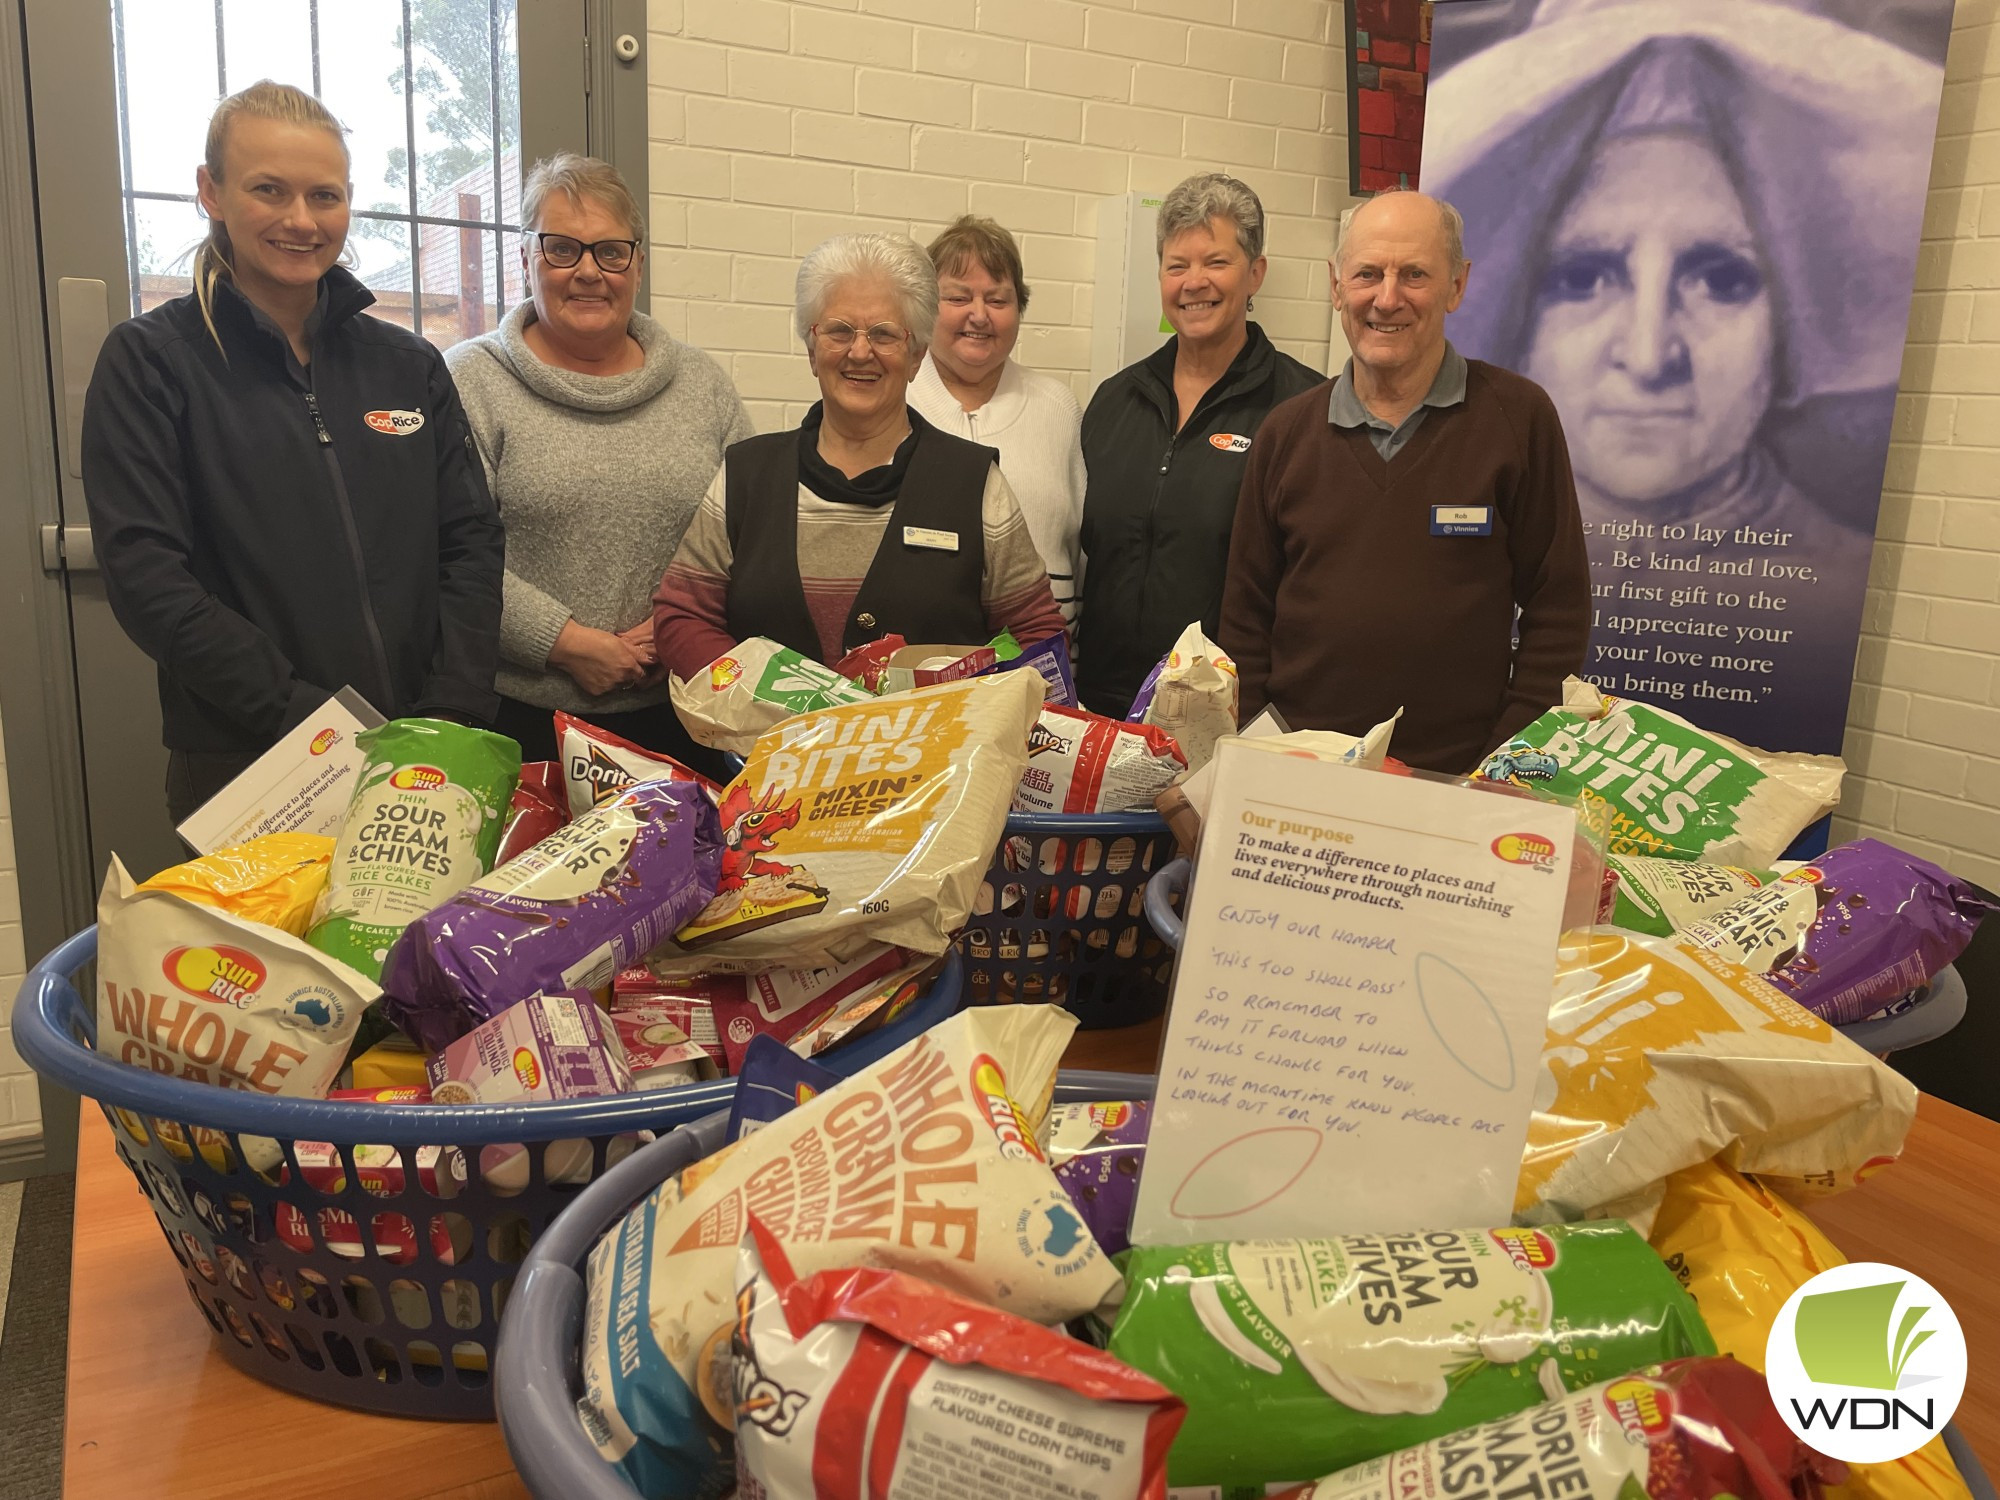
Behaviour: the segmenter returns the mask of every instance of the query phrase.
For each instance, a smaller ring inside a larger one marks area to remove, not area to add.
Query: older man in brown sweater
[[[1220,624],[1222,644],[1238,662],[1244,718],[1269,704],[1292,726],[1358,733],[1402,708],[1391,752],[1418,768],[1461,773],[1560,698],[1561,682],[1583,666],[1591,616],[1588,564],[1572,473],[1556,410],[1544,391],[1518,374],[1459,355],[1445,338],[1444,318],[1463,298],[1468,271],[1458,213],[1438,200],[1409,191],[1381,195],[1355,211],[1335,253],[1333,295],[1353,356],[1339,377],[1274,407],[1255,436],[1236,511]]]

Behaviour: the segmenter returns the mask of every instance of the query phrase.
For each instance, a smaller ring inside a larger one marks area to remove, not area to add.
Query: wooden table
[[[79,1142],[65,1446],[65,1500],[251,1500],[365,1496],[369,1500],[525,1500],[496,1426],[409,1421],[348,1412],[279,1391],[235,1370],[215,1350],[211,1333],[189,1304],[178,1265],[163,1247],[146,1200],[115,1156],[108,1128],[95,1106],[85,1104]],[[1926,1096],[1901,1163],[1852,1192],[1818,1207],[1814,1217],[1850,1257],[1885,1260],[1921,1275],[1946,1295],[1963,1323],[1975,1364],[1957,1422],[1992,1468],[2000,1466],[2000,1287],[1992,1276],[2000,1257],[2000,1125]],[[1150,1073],[1159,1049],[1157,1025],[1079,1035],[1065,1058],[1070,1066]]]

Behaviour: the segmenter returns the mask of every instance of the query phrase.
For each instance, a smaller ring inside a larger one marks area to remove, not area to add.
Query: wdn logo
[[[1963,1333],[1951,1309],[1929,1284],[1889,1266],[1858,1262],[1819,1274],[1792,1295],[1775,1321],[1766,1349],[1766,1374],[1772,1398],[1787,1426],[1807,1444],[1825,1455],[1858,1464],[1891,1461],[1911,1454],[1940,1432],[1958,1406],[1966,1380],[1967,1359]]]

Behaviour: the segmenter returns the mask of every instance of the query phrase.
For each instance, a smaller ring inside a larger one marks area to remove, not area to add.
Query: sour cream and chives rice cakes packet
[[[519,745],[504,736],[431,719],[400,719],[356,736],[365,759],[335,845],[330,877],[306,940],[373,978],[379,978],[390,947],[408,924],[492,869],[521,769]]]
[[[720,806],[723,852],[714,897],[648,960],[655,972],[668,975],[708,970],[745,972],[839,963],[872,943],[895,944],[919,954],[941,954],[967,917],[1004,828],[1043,693],[1040,676],[1024,672],[964,681],[804,714],[762,734]]]
[[[1554,993],[1515,1202],[1516,1221],[1548,1224],[1611,1212],[1646,1227],[1669,1175],[1711,1158],[1767,1178],[1793,1197],[1840,1191],[1898,1155],[1915,1113],[1916,1090],[1908,1081],[1762,979],[1714,955],[1672,941],[1609,931],[1568,933],[1558,951]]]
[[[753,1215],[739,1255],[730,1394],[736,1417],[738,1490],[742,1496],[814,1496],[818,1500],[955,1500],[974,1495],[1023,1500],[1165,1500],[1165,1454],[1181,1421],[1183,1405],[1170,1391],[1099,1350],[906,1273],[875,1268],[828,1271],[799,1278],[776,1240]]]
[[[1294,1482],[1525,1408],[1647,1363],[1715,1351],[1694,1304],[1642,1237],[1619,1221],[1535,1228],[1455,1229],[1338,1237],[1134,1248],[1124,1260],[1126,1287],[1106,1347],[1183,1398],[1189,1414],[1168,1461],[1171,1484],[1239,1486]]]
[[[1610,906],[1604,918],[1619,928],[1665,938],[1729,906],[1742,897],[1780,879],[1774,870],[1748,870],[1733,866],[1652,856],[1609,854],[1605,859],[1613,879]]]
[[[717,795],[720,790],[711,781],[671,756],[645,748],[575,716],[557,710],[553,717],[569,816],[573,818],[607,802],[621,792],[642,781],[665,779],[695,782]]]
[[[381,994],[372,979],[281,929],[245,921],[228,910],[187,900],[166,890],[142,890],[114,854],[98,906],[98,1050],[119,1060],[167,1076],[257,1093],[295,1098],[322,1098],[337,1078],[364,1009]]]
[[[721,847],[714,807],[701,787],[689,782],[651,781],[638,784],[570,824],[410,924],[384,966],[385,1011],[403,1032],[434,1053],[529,994],[564,989],[598,989],[668,935],[713,895]]]
[[[967,1010],[920,1035],[892,1055],[739,1141],[693,1187],[667,1182],[602,1239],[590,1256],[582,1358],[585,1394],[578,1407],[599,1451],[645,1494],[711,1492],[733,1410],[725,1359],[736,1314],[734,1272],[739,1242],[753,1212],[776,1238],[800,1275],[864,1264],[902,1270],[1038,1323],[1064,1322],[1097,1306],[1118,1283],[1118,1273],[1091,1237],[1035,1145],[1035,1130],[1047,1113],[1059,1058],[1077,1022],[1057,1007],[1025,1005]]]
[[[1277,1500],[1401,1500],[1410,1496],[1492,1497],[1571,1497],[1575,1500],[1797,1500],[1818,1495],[1823,1484],[1837,1480],[1847,1467],[1813,1452],[1784,1424],[1761,1377],[1753,1369],[1724,1358],[1692,1358],[1651,1366],[1599,1383],[1501,1420],[1495,1420],[1361,1463],[1279,1496]]]
[[[225,910],[246,921],[276,928],[303,938],[316,903],[327,882],[335,840],[323,835],[290,832],[267,834],[163,870],[137,886],[140,891],[166,891],[189,901]]]
[[[1922,859],[1870,838],[1833,848],[1807,865],[1685,928],[1680,939],[1756,971],[1800,1004],[1835,1026],[1865,1019],[1929,982],[1964,950],[1984,917],[2000,908],[2000,899]]]
[[[697,743],[747,756],[765,731],[792,717],[871,699],[871,691],[829,667],[764,637],[751,637],[688,679],[670,678],[671,701],[684,726]]]
[[[1475,776],[1524,787],[1539,795],[1601,803],[1609,811],[1609,853],[1667,856],[1761,870],[1778,859],[1796,836],[1837,804],[1845,765],[1838,757],[1768,752],[1710,733],[1663,709],[1604,695],[1580,678],[1566,680],[1564,703],[1544,714],[1484,761]]]

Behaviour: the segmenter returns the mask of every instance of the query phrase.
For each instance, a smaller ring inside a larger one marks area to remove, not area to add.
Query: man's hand
[[[585,627],[573,619],[566,622],[549,654],[549,663],[569,675],[587,693],[595,697],[642,683],[655,663],[648,622],[648,637],[643,657],[627,633],[621,634]]]

